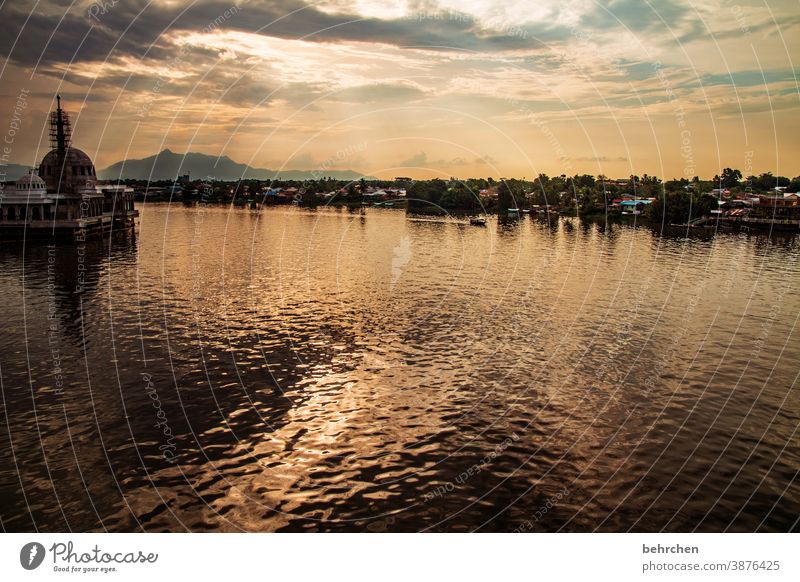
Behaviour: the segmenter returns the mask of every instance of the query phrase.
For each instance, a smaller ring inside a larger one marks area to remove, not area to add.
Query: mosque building
[[[71,126],[69,115],[61,107],[61,101],[58,95],[56,110],[49,114],[51,149],[44,157],[38,169],[32,170],[12,184],[7,184],[0,192],[0,239],[22,238],[81,237],[134,227],[138,216],[133,203],[133,190],[125,186],[98,182],[93,162],[85,152],[71,145]]]

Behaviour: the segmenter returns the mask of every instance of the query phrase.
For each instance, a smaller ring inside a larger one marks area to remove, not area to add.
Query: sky
[[[582,173],[613,177],[648,174],[669,178],[712,177],[727,166],[749,173],[800,175],[800,93],[795,63],[800,61],[800,0],[324,0],[319,2],[238,0],[97,0],[0,0],[0,131],[3,135],[2,161],[35,166],[49,148],[45,121],[59,93],[74,122],[74,144],[91,155],[99,169],[122,159],[149,156],[167,148],[175,152],[200,152],[275,170],[351,169],[378,177],[527,177]]]

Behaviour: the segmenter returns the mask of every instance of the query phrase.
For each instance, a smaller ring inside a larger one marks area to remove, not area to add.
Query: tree
[[[502,180],[498,186],[498,213],[501,215],[505,215],[508,213],[508,209],[517,207],[512,190],[509,184],[506,180]]]
[[[594,176],[586,174],[581,175],[575,175],[573,178],[573,182],[576,187],[581,188],[593,188],[595,185],[595,180]]]
[[[436,179],[424,181],[416,181],[407,191],[407,196],[409,208],[421,208],[433,206],[439,207],[441,200],[447,191],[448,187],[446,182],[437,178]]]
[[[708,194],[691,193],[684,190],[658,195],[652,204],[647,208],[646,215],[651,221],[659,223],[663,220],[664,224],[685,224],[694,219],[710,215],[711,211],[718,208],[717,198]]]
[[[579,214],[586,216],[605,212],[606,208],[606,202],[602,192],[598,193],[589,189],[583,189],[580,196]],[[598,196],[601,199],[598,201]]]
[[[669,192],[673,192],[685,190],[685,187],[689,185],[689,180],[685,178],[675,179],[664,182],[664,187],[665,191]]]
[[[465,210],[472,210],[480,206],[480,202],[477,192],[473,191],[463,182],[454,182],[440,198],[440,204],[443,208]]]
[[[770,171],[757,176],[748,176],[746,182],[747,185],[756,191],[767,191],[779,186],[789,186],[791,182],[788,177],[780,176],[774,176]]]
[[[721,176],[716,176],[715,180],[719,185],[720,188],[733,188],[738,186],[742,176],[741,172],[737,169],[725,168],[722,172]]]

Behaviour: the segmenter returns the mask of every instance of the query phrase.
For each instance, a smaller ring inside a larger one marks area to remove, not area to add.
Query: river
[[[144,204],[139,232],[85,243],[0,246],[0,286],[4,299],[1,345],[0,516],[5,531],[797,531],[800,512],[800,395],[796,385],[800,364],[798,240],[724,233],[702,238],[666,237],[647,228],[528,219],[473,227],[458,219],[412,218],[400,210],[301,209],[280,206],[262,210]]]

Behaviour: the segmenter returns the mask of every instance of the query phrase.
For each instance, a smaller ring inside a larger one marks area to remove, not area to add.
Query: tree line
[[[655,198],[655,202],[647,207],[647,218],[681,223],[688,216],[697,217],[718,207],[719,193],[711,194],[714,189],[730,190],[731,194],[768,192],[782,186],[786,192],[800,192],[800,177],[791,178],[765,173],[743,177],[741,170],[726,168],[707,181],[698,177],[666,180],[650,175],[631,175],[625,179],[611,179],[606,176],[585,174],[550,176],[541,173],[534,179],[457,178],[420,180],[372,180],[346,181],[328,177],[311,180],[241,180],[234,182],[219,181],[203,182],[201,190],[199,180],[186,185],[181,199],[190,200],[202,198],[207,202],[226,202],[259,198],[266,188],[282,189],[295,187],[298,191],[298,202],[306,206],[335,203],[361,204],[368,188],[405,188],[408,207],[411,211],[430,212],[452,211],[475,212],[504,212],[508,209],[550,208],[568,214],[587,216],[613,214],[613,201],[622,197]],[[173,181],[148,182],[126,179],[125,184],[138,188],[171,186]],[[320,193],[337,192],[332,200],[323,200]]]

